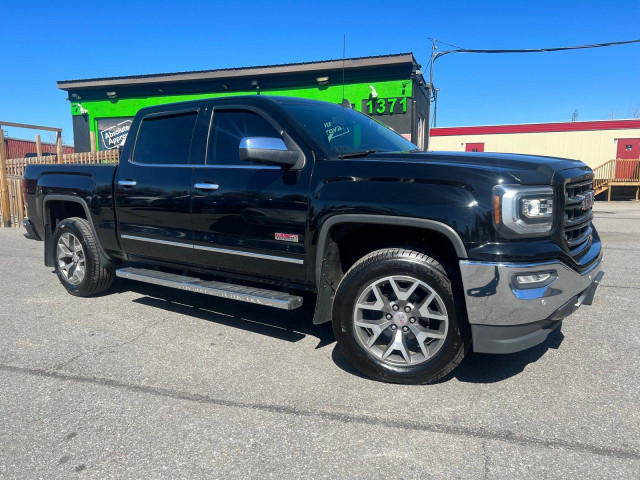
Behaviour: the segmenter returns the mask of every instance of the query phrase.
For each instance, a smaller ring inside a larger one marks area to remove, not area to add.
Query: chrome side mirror
[[[302,159],[302,152],[288,149],[285,143],[281,138],[263,137],[245,137],[241,139],[239,147],[239,156],[242,160],[273,165],[278,165],[284,167],[293,167]]]

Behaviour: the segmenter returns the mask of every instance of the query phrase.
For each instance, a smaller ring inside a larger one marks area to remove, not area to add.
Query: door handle
[[[125,187],[133,187],[137,185],[137,182],[133,180],[127,179],[125,180],[120,180],[118,181],[118,185]]]
[[[218,184],[206,183],[197,183],[193,186],[197,189],[202,190],[216,190],[220,187],[219,186]]]

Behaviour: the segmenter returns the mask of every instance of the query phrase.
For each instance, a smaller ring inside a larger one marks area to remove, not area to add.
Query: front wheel
[[[434,259],[419,252],[400,249],[386,249],[372,252],[355,263],[346,274],[337,290],[333,310],[333,325],[335,334],[342,351],[350,362],[363,373],[377,380],[396,383],[417,384],[431,383],[452,371],[462,360],[469,344],[464,314],[454,296],[454,286],[442,265]]]

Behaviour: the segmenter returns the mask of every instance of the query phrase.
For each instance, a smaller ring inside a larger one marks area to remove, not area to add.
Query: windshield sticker
[[[349,127],[344,127],[340,125],[333,126],[333,122],[324,122],[325,131],[326,135],[329,142],[336,138],[350,133]]]

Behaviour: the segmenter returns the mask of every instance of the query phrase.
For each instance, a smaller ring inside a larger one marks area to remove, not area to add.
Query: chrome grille
[[[565,203],[563,233],[565,243],[574,257],[588,249],[591,244],[592,238],[592,229],[591,225],[593,217],[592,205],[589,205],[585,210],[584,206],[585,198],[589,196],[593,199],[594,192],[593,187],[593,179],[590,179],[577,182],[568,182],[565,188]]]

